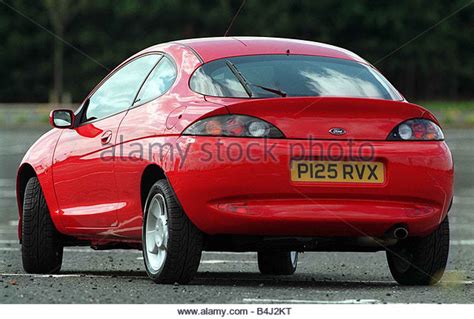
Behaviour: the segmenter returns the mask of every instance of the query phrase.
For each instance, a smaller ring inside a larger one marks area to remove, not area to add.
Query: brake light
[[[444,135],[441,129],[437,124],[430,120],[426,119],[412,119],[404,122],[400,124],[392,131],[388,137],[388,140],[410,140],[414,141],[419,140],[444,140]]]
[[[183,135],[210,136],[222,136],[245,137],[256,137],[260,138],[264,137],[271,138],[284,138],[283,133],[277,128],[271,124],[265,121],[255,117],[243,115],[220,115],[218,116],[210,117],[198,121],[189,126],[183,133]]]
[[[219,121],[215,121],[211,120],[212,121],[208,121],[205,125],[205,131],[207,135],[218,135],[222,134],[222,125]]]

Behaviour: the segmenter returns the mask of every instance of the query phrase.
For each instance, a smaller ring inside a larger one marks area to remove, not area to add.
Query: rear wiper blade
[[[261,89],[278,95],[282,97],[286,97],[287,95],[287,93],[281,90],[273,88],[270,88],[263,86],[255,84],[250,84],[253,86],[257,87]]]
[[[256,84],[251,83],[247,80],[246,79],[232,62],[228,60],[226,60],[226,64],[239,81],[245,90],[247,94],[251,97],[253,96],[253,93],[251,89],[251,86],[257,87],[261,89],[278,95],[282,97],[286,97],[287,96],[286,92],[283,91],[278,89],[271,88]]]
[[[243,87],[249,97],[252,97],[253,94],[249,83],[245,78],[239,71],[233,63],[228,60],[225,60],[226,64]]]

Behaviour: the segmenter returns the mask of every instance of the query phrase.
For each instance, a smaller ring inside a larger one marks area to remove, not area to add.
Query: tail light
[[[409,140],[413,141],[432,140],[444,140],[444,135],[441,129],[437,124],[430,120],[426,119],[412,119],[404,122],[400,124],[392,131],[388,137],[388,140]]]
[[[208,136],[230,136],[234,137],[279,138],[284,138],[283,133],[278,128],[267,122],[258,118],[244,115],[221,115],[207,118],[198,121],[189,126],[183,133],[183,135]]]

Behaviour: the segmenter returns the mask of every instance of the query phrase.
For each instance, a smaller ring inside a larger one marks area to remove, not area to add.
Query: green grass
[[[19,125],[26,124],[28,122],[28,118],[26,114],[19,114],[15,116],[13,120],[14,124]]]
[[[49,122],[49,114],[47,113],[43,114],[42,113],[39,117],[39,121],[44,124],[50,123]]]
[[[474,126],[474,113],[470,113],[472,114],[467,115],[465,120],[466,124],[470,126]]]
[[[419,101],[415,103],[423,106],[434,113],[442,125],[448,127],[474,127],[474,101]]]
[[[474,100],[470,100],[472,101],[418,101],[414,103],[421,105],[430,110],[439,110],[441,111],[454,109],[452,110],[469,110],[474,111]]]

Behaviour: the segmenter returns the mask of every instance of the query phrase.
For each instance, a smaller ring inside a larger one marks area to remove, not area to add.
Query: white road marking
[[[456,223],[458,224],[451,225],[449,226],[450,230],[463,230],[472,231],[473,229],[472,225],[470,224],[464,224]]]
[[[256,261],[252,261],[236,260],[201,260],[201,263],[204,264],[216,264],[235,263],[240,263],[249,264],[253,264],[257,263]],[[136,260],[143,260],[143,257],[141,256],[139,257],[137,257]]]
[[[19,274],[13,273],[1,273],[0,276],[10,276],[25,277],[44,278],[58,278],[75,277],[79,277],[82,275],[78,274],[50,274],[52,275],[46,274],[25,274],[17,273]]]
[[[471,240],[451,240],[450,243],[451,245],[455,245],[470,246],[474,245],[474,239],[469,239]]]
[[[71,277],[100,278],[112,278],[116,275],[105,275],[83,274],[79,273],[75,274],[37,274],[15,273],[0,273],[0,276],[11,277],[22,277],[43,278],[66,278]],[[144,276],[134,276],[136,275],[130,276],[125,275],[123,276],[118,276],[116,277],[127,278],[139,278],[137,279],[147,278]]]
[[[254,261],[235,260],[201,260],[200,264],[228,264],[232,263],[241,264],[255,264],[258,262]],[[143,257],[137,257],[136,260],[143,260]]]
[[[467,196],[454,196],[453,200],[453,204],[457,204],[461,203],[466,204],[470,204],[474,203],[474,198]]]
[[[19,240],[0,240],[0,244],[19,244]]]
[[[16,184],[16,180],[14,179],[0,179],[0,187],[4,187],[15,186]]]
[[[0,230],[0,234],[15,234],[17,233],[17,229],[7,228],[3,228],[1,229]]]
[[[5,190],[1,191],[0,189],[0,198],[16,198],[16,191],[9,190]]]
[[[204,264],[225,264],[232,263],[249,264],[253,264],[257,263],[256,261],[252,261],[236,260],[202,260],[201,263]]]
[[[9,226],[18,226],[19,222],[18,220],[12,220],[8,222]]]
[[[83,248],[85,249],[79,248],[64,248],[65,253],[66,252],[85,253],[105,253],[126,252],[136,254],[141,254],[141,251],[135,250],[125,250],[121,249],[113,250],[95,250],[88,248]],[[19,247],[0,247],[0,251],[19,251],[22,249]],[[14,243],[18,243],[18,241],[14,241]]]
[[[249,303],[267,303],[290,304],[296,303],[313,304],[374,304],[381,303],[381,301],[376,299],[356,299],[336,300],[332,301],[324,300],[309,300],[287,299],[270,299],[248,298],[244,298],[242,302]]]

